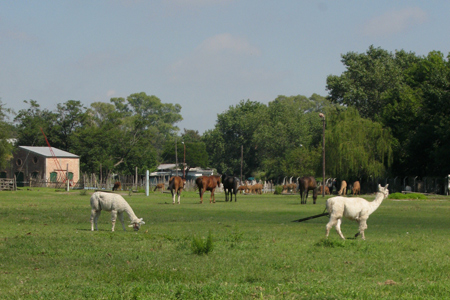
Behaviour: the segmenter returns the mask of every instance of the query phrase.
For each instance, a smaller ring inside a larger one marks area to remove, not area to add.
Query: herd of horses
[[[203,196],[206,191],[210,191],[210,203],[215,203],[215,191],[222,183],[225,194],[225,201],[233,202],[233,194],[236,203],[237,199],[236,196],[238,192],[253,193],[261,194],[263,188],[262,184],[255,184],[250,186],[246,184],[239,186],[239,180],[235,176],[221,175],[201,176],[195,179],[195,183],[199,191],[200,199],[200,203],[203,203]],[[347,182],[343,180],[338,191],[336,187],[336,178],[328,178],[324,185],[318,186],[317,182],[313,176],[305,176],[298,179],[298,184],[292,183],[283,186],[283,191],[291,191],[295,192],[297,188],[300,194],[301,204],[306,204],[309,192],[313,190],[313,204],[316,204],[317,195],[323,193],[323,188],[326,195],[331,195],[336,188],[338,195],[347,194]],[[181,194],[186,184],[186,178],[184,174],[183,176],[172,176],[169,180],[169,184],[168,188],[171,192],[173,203],[174,205],[178,197],[178,204],[180,204]],[[352,188],[353,195],[359,195],[361,189],[359,181],[354,181]],[[159,190],[164,191],[165,188],[164,183],[158,183],[155,187],[154,191]],[[113,191],[121,189],[121,182],[116,182],[113,187]],[[188,174],[189,167],[182,173]]]

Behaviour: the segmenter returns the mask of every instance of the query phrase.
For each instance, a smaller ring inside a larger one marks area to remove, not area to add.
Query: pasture
[[[347,240],[342,241],[333,228],[328,240],[324,239],[327,216],[300,223],[290,221],[324,212],[325,200],[320,194],[314,206],[310,197],[307,205],[300,205],[300,195],[238,195],[237,202],[226,202],[224,193],[216,193],[216,204],[200,203],[198,193],[182,192],[181,205],[172,205],[171,194],[156,192],[149,195],[121,193],[137,215],[147,223],[137,232],[116,226],[116,232],[111,232],[110,212],[102,212],[98,224],[99,232],[90,232],[90,192],[84,195],[80,191],[60,192],[49,189],[36,189],[32,191],[0,192],[0,299],[7,299],[400,299],[442,299],[450,297],[450,258],[449,219],[450,197],[429,195],[426,200],[396,201],[387,198],[369,218],[365,241],[352,238],[358,230],[358,223],[344,220],[341,229]],[[203,255],[194,254],[191,247],[194,238],[206,238],[210,233],[213,239],[213,251]],[[371,201],[375,195],[362,195]]]

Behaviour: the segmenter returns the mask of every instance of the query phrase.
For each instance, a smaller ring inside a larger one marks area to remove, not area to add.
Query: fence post
[[[146,196],[149,196],[149,170],[146,170]]]

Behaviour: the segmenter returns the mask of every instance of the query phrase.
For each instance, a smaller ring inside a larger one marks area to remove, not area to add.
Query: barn
[[[47,187],[65,181],[67,169],[69,182],[73,186],[77,183],[80,177],[80,158],[76,155],[56,148],[52,148],[53,154],[48,147],[19,146],[13,155],[10,170],[2,170],[0,173],[0,178],[12,178],[16,176],[17,185],[22,186],[29,185],[30,181],[43,182]]]

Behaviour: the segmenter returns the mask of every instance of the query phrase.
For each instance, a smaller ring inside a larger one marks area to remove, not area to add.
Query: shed
[[[66,176],[66,172],[68,169],[68,177],[72,186],[76,184],[80,177],[80,159],[77,155],[52,147],[53,155],[48,147],[19,146],[17,150],[13,155],[11,163],[11,170],[8,172],[2,172],[2,176],[11,177],[16,176],[18,186],[22,186],[31,180],[43,181],[48,185],[51,183],[59,183],[65,181]]]

